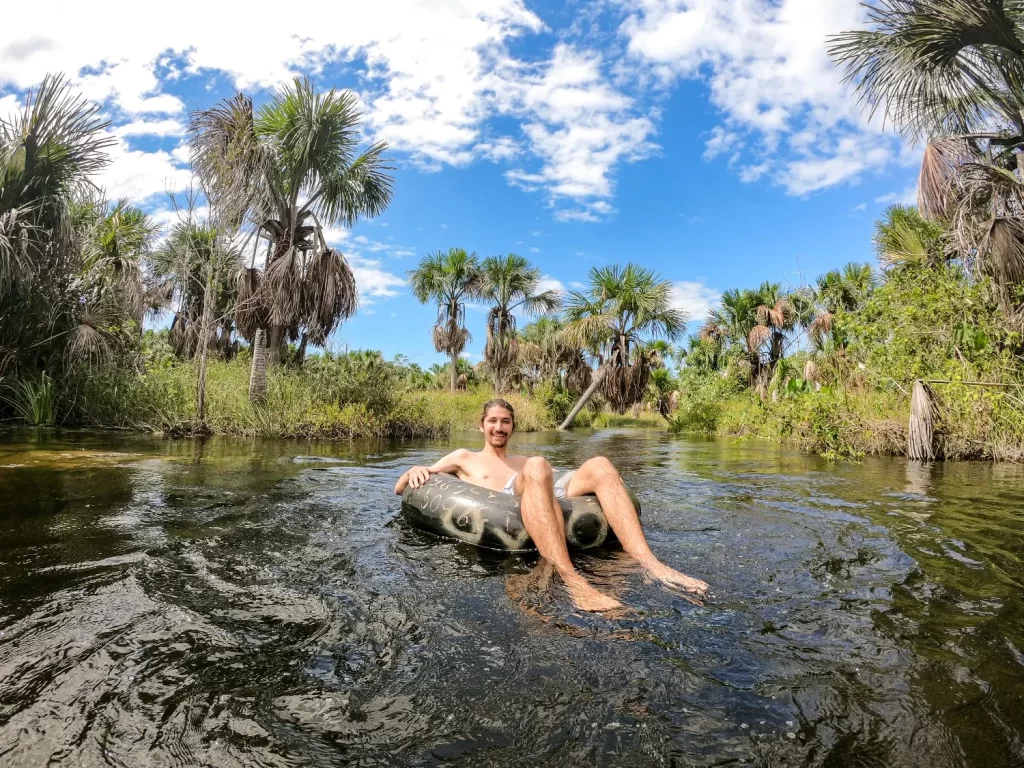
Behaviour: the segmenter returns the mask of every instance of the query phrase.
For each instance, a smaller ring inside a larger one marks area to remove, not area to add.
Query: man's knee
[[[619,473],[609,459],[602,456],[593,458],[585,462],[581,470],[585,468],[590,475],[596,480],[600,482],[614,482],[619,480]]]
[[[524,478],[526,479],[544,483],[550,483],[553,474],[551,465],[542,457],[532,457],[527,460],[522,471]]]

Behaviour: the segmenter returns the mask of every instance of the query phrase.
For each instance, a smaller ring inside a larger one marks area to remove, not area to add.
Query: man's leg
[[[687,576],[661,563],[652,552],[643,533],[638,515],[615,467],[605,457],[597,457],[584,463],[571,478],[566,489],[566,496],[596,494],[609,524],[627,553],[636,558],[649,575],[669,585],[676,586],[691,592],[702,593],[707,591],[708,585],[702,581]]]
[[[622,607],[618,601],[603,594],[590,585],[574,568],[569,557],[565,536],[564,517],[554,496],[552,470],[547,461],[537,456],[528,460],[524,468],[516,479],[515,493],[521,496],[521,507],[523,523],[541,555],[552,564],[562,578],[575,604],[583,610],[602,611]]]

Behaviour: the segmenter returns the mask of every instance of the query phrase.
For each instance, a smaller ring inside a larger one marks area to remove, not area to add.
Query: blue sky
[[[231,2],[185,0],[138,32],[120,28],[106,20],[133,17],[132,5],[116,0],[99,16],[82,5],[47,0],[19,7],[0,34],[0,115],[7,114],[47,71],[64,71],[87,96],[101,103],[118,141],[101,182],[110,197],[129,196],[166,223],[172,220],[165,191],[181,191],[190,181],[183,133],[189,110],[209,106],[240,88],[259,102],[288,77],[308,73],[320,87],[352,88],[364,102],[367,138],[388,140],[396,167],[395,201],[383,217],[330,233],[355,268],[363,309],[335,335],[334,345],[378,349],[427,365],[440,359],[429,345],[435,309],[417,304],[404,285],[405,273],[427,252],[459,246],[486,256],[514,251],[533,260],[553,288],[583,281],[590,267],[632,260],[653,268],[675,284],[675,301],[699,323],[722,290],[773,280],[795,285],[850,260],[871,260],[872,223],[888,203],[913,200],[919,151],[862,113],[825,53],[827,35],[863,24],[864,10],[856,0],[664,0],[553,4],[507,0],[389,0],[358,8],[314,0],[299,14],[245,18]],[[470,308],[470,360],[477,360],[482,348],[484,312]]]

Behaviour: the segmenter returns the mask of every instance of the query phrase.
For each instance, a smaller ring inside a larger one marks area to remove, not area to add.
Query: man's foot
[[[622,608],[622,604],[617,600],[604,594],[593,587],[577,574],[573,574],[567,577],[562,576],[571,598],[576,606],[582,610],[594,612],[602,612]]]
[[[665,565],[658,560],[641,563],[647,574],[651,577],[671,587],[675,587],[694,594],[704,597],[709,589],[708,584],[698,579],[695,579]]]

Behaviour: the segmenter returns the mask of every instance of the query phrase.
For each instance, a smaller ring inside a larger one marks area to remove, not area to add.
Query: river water
[[[834,465],[765,443],[684,438],[651,431],[611,430],[594,433],[517,435],[517,447],[568,467],[600,453],[609,456],[641,499],[647,536],[664,561],[710,583],[714,596],[701,607],[644,580],[618,552],[575,557],[582,572],[630,606],[618,619],[578,614],[558,582],[547,586],[534,558],[487,553],[407,527],[391,487],[399,471],[457,446],[476,447],[474,434],[439,443],[200,442],[91,434],[9,433],[0,436],[0,760],[2,766],[505,766],[680,766],[697,765],[834,766],[1024,766],[1024,467],[986,464],[917,465],[894,459]]]

